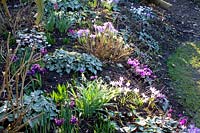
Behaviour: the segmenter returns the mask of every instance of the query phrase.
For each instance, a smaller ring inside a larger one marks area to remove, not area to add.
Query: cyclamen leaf
[[[78,72],[82,69],[85,70],[89,70],[91,73],[96,74],[97,72],[97,70],[102,70],[102,62],[98,59],[95,57],[91,55],[85,54],[87,53],[81,53],[64,51],[65,50],[60,49],[55,51],[52,56],[50,55],[44,57],[44,61],[46,62],[46,68],[50,70],[50,71],[54,71],[54,70],[61,75],[65,72],[69,74],[69,73],[74,72]]]

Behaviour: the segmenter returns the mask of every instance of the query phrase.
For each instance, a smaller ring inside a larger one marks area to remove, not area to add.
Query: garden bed
[[[132,132],[181,132],[193,130],[198,130],[198,128],[188,126],[190,119],[184,114],[182,114],[185,109],[183,105],[171,94],[171,83],[168,79],[166,62],[168,57],[177,46],[176,45],[182,38],[182,34],[172,25],[165,10],[147,3],[143,3],[128,1],[114,1],[110,3],[106,1],[90,1],[85,2],[77,0],[69,1],[46,1],[42,4],[40,0],[36,0],[36,4],[31,2],[8,4],[12,17],[8,29],[8,33],[1,35],[3,48],[2,56],[6,60],[1,60],[1,70],[5,74],[0,76],[0,81],[4,81],[0,92],[3,98],[0,102],[0,130],[10,132],[70,132],[93,132],[97,133]],[[20,16],[27,15],[20,22],[15,18],[15,14]],[[32,16],[37,12],[35,24]],[[16,23],[16,27],[12,25]],[[9,41],[6,42],[7,37]]]

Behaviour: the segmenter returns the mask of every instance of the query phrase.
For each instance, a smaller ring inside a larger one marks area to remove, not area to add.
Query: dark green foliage
[[[61,50],[57,50],[51,55],[45,55],[44,60],[46,64],[46,68],[51,71],[55,71],[61,75],[65,73],[65,72],[69,74],[69,73],[74,72],[86,71],[90,72],[94,74],[97,74],[97,71],[101,71],[102,69],[102,65],[101,61],[92,55],[90,55],[83,53],[82,54],[75,52],[71,52],[60,49]]]

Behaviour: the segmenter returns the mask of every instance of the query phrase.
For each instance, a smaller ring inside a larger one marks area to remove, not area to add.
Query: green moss
[[[175,90],[176,96],[175,98],[178,98],[179,102],[184,106],[188,114],[192,116],[197,126],[200,126],[200,44],[188,43],[178,48],[175,53],[170,56],[168,60],[168,71],[170,76],[173,81],[173,85]]]

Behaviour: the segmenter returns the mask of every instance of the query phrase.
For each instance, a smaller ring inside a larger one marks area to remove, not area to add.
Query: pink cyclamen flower
[[[90,79],[93,80],[98,78],[98,76],[90,76]]]
[[[171,113],[173,112],[173,109],[170,108],[168,112]]]
[[[167,117],[171,118],[172,116],[172,114],[171,113],[167,113]]]
[[[184,115],[180,114],[177,116],[181,117]]]
[[[137,59],[133,59],[133,60],[129,58],[127,62],[127,64],[131,65],[131,66],[135,67],[140,65],[140,63]]]
[[[54,9],[54,10],[58,10],[59,9],[58,4],[56,1],[53,5]]]
[[[70,29],[67,31],[71,34],[74,34],[76,32],[72,29]]]
[[[181,120],[180,118],[179,124],[181,125],[185,125],[187,122],[187,118],[182,118]]]

